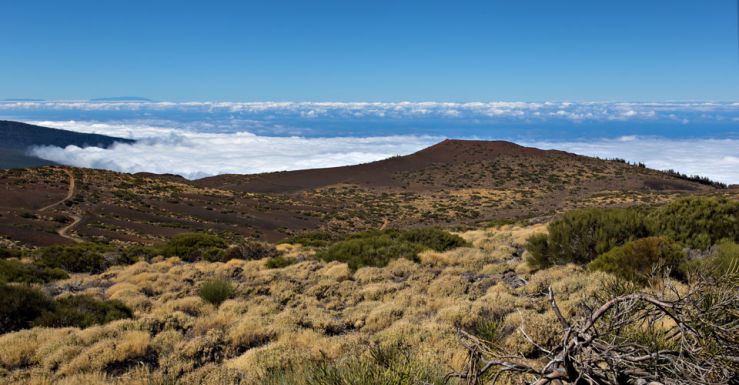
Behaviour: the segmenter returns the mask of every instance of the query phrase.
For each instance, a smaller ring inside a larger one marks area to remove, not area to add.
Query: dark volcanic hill
[[[267,173],[252,175],[222,175],[201,179],[193,183],[199,186],[247,192],[263,192],[284,193],[319,188],[339,184],[350,184],[371,188],[399,188],[412,191],[438,190],[452,187],[487,188],[504,185],[524,186],[538,184],[541,177],[553,182],[558,182],[561,176],[567,179],[568,171],[577,171],[584,177],[587,173],[611,166],[617,166],[606,161],[555,150],[544,150],[522,146],[506,141],[447,140],[407,156],[401,156],[359,165],[329,168]],[[637,189],[640,183],[647,189],[665,190],[693,190],[698,187],[693,183],[665,176],[660,173],[643,173],[631,166],[621,164],[624,173],[628,171],[631,175],[622,182]]]
[[[303,231],[322,230],[339,233],[385,227],[442,226],[478,226],[492,221],[547,217],[557,212],[577,207],[647,205],[660,203],[679,195],[736,193],[619,161],[605,160],[558,151],[548,151],[520,146],[509,142],[447,140],[413,154],[354,166],[249,175],[224,175],[192,181],[173,175],[127,174],[98,170],[53,167],[0,171],[0,235],[11,241],[32,244],[70,242],[76,239],[152,243],[185,231],[213,231],[234,237],[249,236],[274,241]],[[73,194],[69,197],[71,174],[74,178]]]
[[[408,156],[400,156],[364,164],[340,167],[282,172],[267,173],[250,176],[240,175],[223,175],[205,178],[197,181],[196,184],[206,187],[223,188],[249,192],[288,192],[323,187],[336,184],[354,184],[371,187],[400,187],[408,185],[408,181],[397,177],[405,173],[419,172],[435,165],[452,165],[492,160],[502,157],[548,158],[567,155],[559,151],[547,151],[521,146],[511,142],[499,141],[446,140]]]
[[[88,147],[93,146],[106,148],[117,142],[130,143],[134,140],[113,137],[102,135],[81,133],[44,127],[18,122],[0,120],[0,168],[30,167],[48,165],[53,163],[27,154],[27,149],[32,146],[57,146],[64,147],[70,145],[75,145],[81,147]]]

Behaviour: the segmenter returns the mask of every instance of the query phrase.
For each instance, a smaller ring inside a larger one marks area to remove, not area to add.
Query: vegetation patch
[[[132,317],[132,311],[122,303],[116,300],[102,301],[89,296],[83,295],[72,296],[55,300],[50,298],[42,291],[31,286],[0,284],[0,333],[4,333],[35,326],[56,327],[66,327],[70,326],[83,328],[98,324],[106,323],[117,319],[128,318]]]
[[[335,243],[317,254],[319,258],[328,261],[338,261],[347,263],[353,271],[364,266],[385,267],[392,259],[405,258],[417,262],[419,252],[429,249],[441,252],[466,245],[465,241],[460,237],[436,228],[428,228],[425,229],[374,231],[354,234],[349,239]]]
[[[33,322],[35,326],[56,327],[76,327],[85,328],[94,325],[107,323],[118,319],[131,318],[133,315],[132,310],[118,300],[110,300],[102,301],[86,295],[76,295],[55,300],[50,310],[45,311]]]
[[[685,255],[680,246],[668,238],[660,237],[648,237],[641,239],[635,240],[614,248],[599,256],[589,264],[589,269],[607,272],[621,278],[643,284],[647,282],[650,276],[658,275],[659,276],[668,271],[673,276],[681,278],[682,274],[680,269],[685,261]]]
[[[617,209],[584,209],[567,212],[549,224],[548,234],[531,236],[527,241],[526,247],[530,254],[528,261],[531,266],[539,268],[568,263],[586,264],[612,249],[634,240],[652,236],[668,238],[682,246],[694,249],[705,250],[723,239],[739,242],[739,201],[713,197],[689,197],[678,199],[663,206],[651,209],[641,208]]]
[[[205,233],[183,233],[175,236],[164,245],[163,245],[159,251],[163,256],[176,256],[188,262],[193,262],[198,260],[217,261],[223,259],[223,254],[229,244],[222,238],[216,235]]]
[[[212,304],[217,306],[219,305],[234,294],[234,285],[229,281],[218,279],[205,282],[198,292],[200,297],[204,300]]]
[[[531,255],[529,261],[532,266],[539,268],[560,264],[572,263],[585,264],[591,261],[600,254],[607,251],[628,241],[644,237],[649,235],[649,231],[643,215],[638,209],[582,209],[568,212],[558,219],[550,223],[548,227],[548,235],[536,235],[529,239],[526,246]]]
[[[271,259],[267,260],[266,266],[271,269],[278,268],[282,268],[293,264],[296,263],[296,260],[292,258],[287,258],[283,256],[276,256],[278,257],[269,258]]]
[[[310,247],[324,247],[342,239],[334,232],[312,231],[314,232],[307,232],[299,234],[287,238],[282,242],[292,244],[299,244]]]
[[[113,261],[107,262],[104,254],[115,250],[111,246],[92,243],[83,243],[72,245],[59,245],[49,246],[41,249],[38,260],[41,265],[51,268],[60,268],[70,272],[83,273],[97,273],[102,272],[105,268],[114,263]]]
[[[651,232],[657,235],[665,235],[689,247],[697,249],[705,249],[722,239],[729,239],[739,243],[739,201],[713,197],[688,197],[675,200],[654,210],[650,216],[649,221]]]
[[[0,260],[0,282],[35,283],[44,283],[56,280],[68,278],[68,274],[63,270],[59,268],[51,268],[34,263],[25,263],[15,260],[10,259],[6,260]]]

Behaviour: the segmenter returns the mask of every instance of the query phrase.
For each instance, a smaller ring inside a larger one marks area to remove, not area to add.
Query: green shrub
[[[15,258],[20,257],[20,252],[8,248],[2,247],[0,247],[0,259]]]
[[[205,233],[183,233],[175,236],[170,240],[159,250],[161,254],[167,257],[176,256],[186,261],[191,262],[204,259],[209,260],[220,260],[223,256],[223,252],[228,246],[227,242],[222,238],[216,235]]]
[[[267,267],[271,269],[278,268],[282,268],[293,264],[296,263],[296,259],[286,258],[282,256],[278,256],[269,259],[266,264]]]
[[[645,283],[656,268],[664,270],[669,269],[672,276],[681,277],[681,266],[685,261],[685,255],[680,246],[668,238],[662,237],[649,237],[629,242],[621,246],[616,247],[598,257],[589,264],[589,269],[607,272],[624,279],[639,283]]]
[[[730,240],[723,240],[717,243],[717,247],[716,254],[710,258],[711,268],[715,269],[716,273],[720,275],[727,274],[734,274],[739,273],[739,244],[736,243]]]
[[[441,252],[468,245],[465,240],[458,236],[437,228],[420,228],[418,229],[411,229],[399,231],[394,229],[398,233],[395,238],[400,240],[418,244],[430,249]],[[393,231],[390,231],[392,236]]]
[[[300,244],[304,246],[315,247],[324,247],[342,239],[335,233],[315,231],[311,232],[307,232],[299,234],[287,238],[282,242],[292,244]]]
[[[592,260],[598,255],[630,240],[641,238],[649,235],[646,224],[640,211],[633,209],[586,209],[568,212],[560,219],[548,225],[549,235],[549,248],[555,260],[562,260],[568,262],[571,257],[573,262],[580,263],[586,263]]]
[[[220,280],[213,280],[205,282],[199,290],[199,294],[202,299],[217,306],[219,305],[234,294],[234,288],[231,282],[218,279]]]
[[[36,283],[44,283],[56,280],[69,278],[67,274],[64,270],[57,268],[51,268],[39,265],[35,263],[31,264],[24,263],[16,260],[0,260],[0,282]]]
[[[25,285],[9,285],[0,283],[0,333],[4,333],[35,326],[54,327],[79,327],[84,328],[96,324],[100,324],[123,318],[128,318],[132,317],[132,311],[121,302],[116,300],[106,301],[101,301],[88,296],[82,295],[53,300],[39,289]]]
[[[739,244],[727,239],[716,243],[716,248],[713,254],[705,258],[695,259],[685,263],[684,270],[691,274],[705,275],[709,276],[718,277],[726,275],[739,273]]]
[[[525,248],[529,253],[529,254],[526,260],[529,265],[535,268],[544,268],[549,266],[554,262],[550,259],[550,255],[548,241],[548,234],[536,234],[526,239]]]
[[[667,236],[689,247],[697,249],[705,249],[722,239],[729,239],[739,243],[739,201],[713,197],[688,197],[675,200],[664,206],[657,209],[650,215],[649,220],[650,229],[654,234]]]
[[[98,273],[103,271],[109,263],[106,260],[104,254],[113,251],[111,246],[92,243],[83,243],[72,245],[61,245],[49,246],[41,249],[38,261],[41,265],[51,268],[60,268],[70,272],[89,273]]]
[[[111,300],[101,301],[86,295],[78,295],[60,299],[55,301],[50,309],[43,312],[33,323],[35,326],[54,327],[76,327],[85,328],[97,324],[102,324],[120,319],[129,318],[133,317],[133,312],[124,304],[120,301],[116,300]]]
[[[600,254],[631,240],[642,238],[650,234],[642,211],[637,209],[627,209],[609,208],[607,209],[584,209],[569,211],[548,225],[548,235],[546,241],[540,236],[527,243],[528,250],[531,255],[530,261],[539,267],[570,263],[585,264],[591,261]]]
[[[160,254],[160,249],[153,246],[132,245],[120,249],[120,259],[128,264],[134,263],[140,260],[149,260],[154,257]]]
[[[18,286],[13,286],[0,283],[0,333],[6,333],[12,331],[30,327],[33,325],[33,321],[39,317],[42,313],[52,308],[53,302],[42,292],[38,289],[26,285]]]
[[[326,261],[338,261],[347,263],[352,270],[365,266],[372,266],[379,267],[386,266],[391,260],[399,258],[404,258],[415,261],[418,260],[417,254],[425,248],[422,245],[394,239],[387,235],[377,235],[379,236],[350,239],[333,244],[327,249],[316,254],[319,258]]]
[[[347,263],[352,270],[365,266],[383,267],[387,265],[392,259],[403,258],[415,261],[419,260],[417,254],[426,249],[431,249],[437,251],[444,251],[466,245],[465,241],[460,237],[437,228],[426,228],[424,229],[396,230],[396,229],[382,231],[378,230],[353,234],[348,239],[333,244],[326,249],[319,252],[316,256],[326,261],[339,261]]]

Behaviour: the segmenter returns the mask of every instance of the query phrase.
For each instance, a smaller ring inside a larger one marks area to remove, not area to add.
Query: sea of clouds
[[[64,164],[129,172],[175,173],[191,179],[226,173],[250,173],[356,164],[414,152],[446,138],[503,139],[534,147],[563,150],[585,155],[624,159],[658,169],[672,169],[689,174],[697,174],[728,183],[739,183],[739,103],[696,102],[692,103],[575,103],[559,102],[527,103],[505,102],[473,103],[311,103],[154,102],[19,101],[0,103],[0,118],[12,118],[50,127],[136,139],[136,144],[117,144],[108,149],[69,147],[37,147],[30,150],[36,156]]]

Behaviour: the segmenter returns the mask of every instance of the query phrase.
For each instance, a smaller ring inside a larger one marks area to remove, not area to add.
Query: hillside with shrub
[[[4,251],[0,300],[0,384],[33,383],[88,384],[282,384],[293,385],[378,384],[516,384],[556,375],[571,383],[578,374],[603,377],[602,383],[618,383],[611,374],[631,370],[630,379],[660,380],[666,383],[728,383],[736,372],[737,342],[739,251],[736,222],[739,201],[724,198],[700,197],[677,199],[660,206],[574,210],[556,216],[544,224],[506,224],[454,233],[440,228],[384,229],[343,235],[306,232],[277,245],[210,232],[180,234],[158,245],[90,244]],[[561,354],[573,363],[568,373],[561,365]],[[569,335],[582,340],[568,349]],[[653,358],[652,351],[668,358]]]

